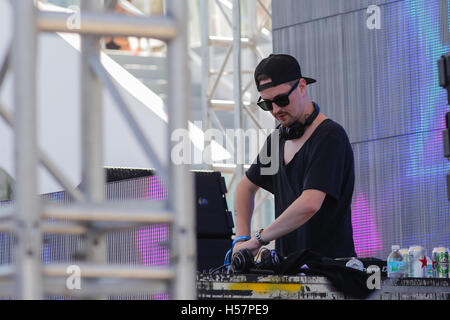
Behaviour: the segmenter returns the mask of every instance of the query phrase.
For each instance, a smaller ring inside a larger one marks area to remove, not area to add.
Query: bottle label
[[[388,269],[388,273],[403,272],[404,270],[404,261],[388,261],[387,265]]]

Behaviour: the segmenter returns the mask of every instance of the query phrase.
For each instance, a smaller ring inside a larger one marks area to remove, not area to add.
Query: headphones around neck
[[[306,118],[305,124],[299,123],[301,122],[296,122],[291,125],[287,127],[281,125],[281,124],[276,128],[278,128],[280,133],[280,137],[284,139],[285,140],[290,140],[299,138],[303,135],[306,128],[308,126],[315,120],[318,115],[320,111],[320,109],[318,105],[314,102],[313,101],[314,111],[307,119]]]

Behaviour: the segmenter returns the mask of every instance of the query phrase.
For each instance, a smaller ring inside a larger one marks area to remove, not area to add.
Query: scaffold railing
[[[67,23],[68,13],[41,11],[34,0],[12,1],[14,26],[13,44],[0,68],[0,85],[9,67],[14,74],[14,115],[10,113],[0,104],[0,115],[14,130],[14,155],[16,180],[14,206],[0,209],[0,231],[13,232],[16,238],[15,264],[0,266],[0,277],[10,280],[0,282],[0,292],[21,299],[42,299],[49,294],[72,295],[79,297],[80,291],[69,291],[64,287],[67,265],[43,265],[40,256],[43,234],[47,232],[67,234],[85,235],[89,249],[86,261],[78,265],[83,277],[98,279],[97,286],[88,283],[83,293],[90,297],[105,297],[138,287],[142,291],[146,288],[168,288],[171,299],[195,299],[196,250],[194,232],[195,228],[193,180],[187,165],[159,162],[149,141],[142,132],[132,114],[100,62],[100,38],[107,35],[138,36],[158,39],[167,42],[168,83],[170,95],[168,99],[168,133],[180,128],[188,130],[190,99],[188,90],[189,84],[186,0],[167,0],[166,15],[161,17],[147,16],[129,16],[103,12],[101,0],[81,0],[80,23],[79,28],[70,28]],[[38,146],[36,130],[37,125],[36,112],[36,70],[37,36],[43,32],[78,33],[81,38],[81,58],[80,63],[81,81],[82,183],[79,188],[72,186],[67,177]],[[149,202],[142,202],[117,206],[106,203],[104,198],[105,176],[103,163],[102,118],[102,94],[103,86],[113,96],[126,120],[151,163],[155,166],[158,175],[168,187],[168,199],[162,207]],[[166,223],[170,225],[170,264],[165,267],[156,267],[106,264],[104,260],[105,253],[102,239],[105,235],[98,222],[120,223],[123,228],[152,223]],[[69,205],[54,205],[42,200],[37,193],[37,170],[39,162],[45,167],[75,201]],[[169,154],[173,143],[169,133],[166,140]]]
[[[236,135],[236,143],[229,141],[224,126],[216,112],[220,111],[233,112],[233,129],[244,129],[253,128],[257,130],[264,128],[254,108],[256,104],[256,94],[252,75],[258,60],[264,58],[258,45],[263,30],[271,17],[271,6],[267,6],[260,0],[250,0],[245,2],[248,6],[243,14],[241,6],[243,2],[236,0],[231,1],[219,0],[201,0],[202,40],[202,100],[203,119],[206,129],[211,129],[215,124],[227,141],[228,145],[235,146],[235,151],[245,144],[242,135]],[[209,158],[210,169],[217,170],[225,174],[232,174],[227,187],[229,192],[243,175],[245,170],[245,152],[234,152],[239,157],[232,166],[215,163]],[[217,8],[232,33],[232,38],[215,34],[211,19],[213,6]],[[216,94],[220,84],[224,79],[225,75],[233,75],[233,100],[216,99]],[[256,198],[256,205],[254,209],[255,224],[258,230],[261,223],[261,210],[263,202],[270,196],[266,192],[258,191]],[[218,47],[226,48],[216,70],[213,69],[214,54],[212,49]],[[244,51],[251,59],[252,70],[243,68],[241,62]],[[242,36],[241,23],[245,19],[248,24],[249,28],[247,37]],[[258,8],[262,8],[263,14],[259,22],[257,16]],[[243,84],[242,75],[251,75],[249,80]],[[232,58],[232,71],[227,71],[227,66],[230,62]],[[249,121],[244,121],[244,114],[248,117]],[[243,99],[246,94],[251,98]],[[212,141],[205,141],[206,145]],[[228,17],[231,12],[232,18]]]

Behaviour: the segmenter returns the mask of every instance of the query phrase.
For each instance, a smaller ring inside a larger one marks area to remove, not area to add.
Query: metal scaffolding
[[[40,11],[31,0],[10,1],[14,9],[14,29],[13,44],[9,53],[0,66],[0,86],[9,65],[14,73],[14,116],[0,105],[0,116],[13,127],[15,135],[16,195],[14,207],[0,209],[0,230],[12,232],[17,240],[15,265],[0,265],[0,291],[2,295],[6,293],[20,299],[41,299],[50,293],[78,297],[102,297],[123,292],[162,290],[167,287],[171,299],[196,299],[195,273],[196,269],[194,197],[193,179],[187,165],[175,165],[171,160],[166,164],[160,162],[109,75],[100,62],[100,37],[107,35],[117,35],[155,38],[168,43],[168,82],[170,95],[168,99],[168,132],[179,128],[188,129],[189,83],[187,29],[187,5],[185,0],[167,0],[166,15],[159,17],[128,16],[103,12],[102,0],[85,0],[81,2],[80,28],[69,28],[67,22],[70,17],[68,13]],[[78,33],[81,37],[81,56],[82,184],[80,189],[73,187],[69,180],[37,145],[36,118],[36,69],[37,37],[40,32],[57,32]],[[103,86],[113,96],[129,126],[162,180],[167,184],[169,198],[164,204],[148,202],[106,203],[104,199],[105,176],[103,166],[102,117],[102,92]],[[113,265],[105,263],[104,233],[99,222],[113,223],[123,229],[154,223],[168,223],[170,227],[170,265],[166,267],[153,267],[130,265]],[[78,265],[82,278],[93,279],[99,282],[93,283],[88,281],[82,291],[69,291],[66,285],[67,264],[42,264],[40,256],[44,232],[84,235],[88,241],[87,261]],[[40,162],[76,202],[69,205],[48,204],[37,196],[37,169]],[[169,160],[173,144],[168,133],[167,140]]]
[[[232,188],[234,183],[239,181],[244,173],[244,163],[245,153],[243,149],[244,143],[244,135],[236,134],[236,144],[227,137],[224,127],[215,111],[224,111],[233,112],[234,122],[234,129],[244,129],[251,128],[260,129],[264,128],[257,116],[256,100],[257,96],[254,86],[254,81],[252,76],[243,86],[242,75],[252,75],[258,61],[264,58],[258,45],[263,29],[271,18],[271,6],[267,7],[261,0],[250,0],[246,2],[247,6],[246,10],[241,10],[242,1],[238,0],[229,1],[219,0],[201,0],[202,40],[202,96],[203,122],[207,129],[213,128],[213,122],[226,138],[228,145],[235,146],[236,163],[230,166],[214,163],[209,159],[208,163],[212,163],[210,169],[218,170],[224,173],[233,173],[227,188],[229,192]],[[232,31],[232,38],[215,35],[212,23],[212,6],[217,6],[227,25]],[[222,100],[214,98],[218,88],[225,74],[233,74],[233,100]],[[254,214],[256,226],[261,224],[261,206],[270,194],[266,192],[261,191],[257,192]],[[213,52],[214,47],[225,47],[226,49],[223,60],[216,71],[212,68]],[[252,70],[243,69],[241,61],[244,52],[249,54]],[[248,23],[248,37],[242,37],[241,25],[244,18]],[[262,8],[264,16],[258,24],[257,13],[257,8]],[[232,71],[225,71],[228,63],[232,56],[233,64]],[[226,9],[231,9],[232,20],[230,19]],[[244,112],[250,121],[246,123],[243,118]],[[242,97],[246,94],[252,98],[246,100]],[[224,6],[224,2],[228,2],[228,6]],[[209,145],[211,141],[204,141]],[[245,16],[242,11],[248,12]]]

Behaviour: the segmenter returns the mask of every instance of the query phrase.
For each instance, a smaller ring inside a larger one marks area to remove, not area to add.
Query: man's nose
[[[281,106],[280,108],[275,102],[272,102],[273,113],[276,114],[281,110]]]

